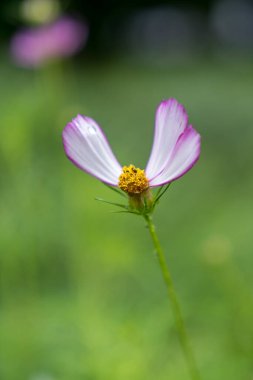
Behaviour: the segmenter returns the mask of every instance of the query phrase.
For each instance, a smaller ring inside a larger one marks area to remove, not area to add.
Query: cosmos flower
[[[88,28],[86,24],[69,17],[63,17],[52,23],[39,27],[26,29],[17,33],[12,39],[10,48],[11,54],[16,63],[25,67],[37,67],[42,66],[49,61],[73,55],[81,49],[87,40],[88,34]]]
[[[198,159],[200,154],[200,136],[192,126],[188,124],[188,117],[183,106],[172,98],[161,102],[156,112],[155,128],[153,145],[150,157],[145,170],[141,170],[133,165],[125,166],[121,166],[114,155],[102,130],[94,120],[88,117],[79,115],[70,122],[65,128],[63,132],[63,142],[66,155],[77,167],[95,177],[101,181],[111,186],[118,187],[130,195],[144,193],[148,188],[158,187],[171,182],[179,178],[192,168]]]
[[[190,377],[196,380],[200,378],[186,330],[180,307],[178,302],[171,275],[166,262],[166,258],[161,247],[152,218],[152,214],[159,200],[168,188],[170,183],[183,175],[192,168],[200,156],[200,136],[191,125],[188,125],[188,117],[183,106],[172,98],[161,102],[156,113],[155,129],[153,145],[150,157],[145,170],[141,170],[133,165],[121,166],[114,155],[102,130],[94,120],[88,117],[79,115],[66,126],[63,132],[63,143],[66,155],[77,167],[110,186],[118,187],[128,194],[128,205],[110,202],[102,199],[96,199],[120,208],[120,212],[136,214],[145,218],[147,230],[149,230],[171,303],[180,340],[189,370]],[[150,188],[159,187],[154,197]],[[118,188],[113,189],[118,193],[125,196]]]

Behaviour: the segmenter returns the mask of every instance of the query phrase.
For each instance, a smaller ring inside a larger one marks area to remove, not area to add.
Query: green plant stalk
[[[158,238],[156,232],[154,224],[152,218],[148,213],[144,217],[147,223],[148,228],[153,242],[160,266],[164,280],[166,285],[172,308],[173,314],[175,319],[176,327],[178,332],[179,338],[184,354],[189,373],[192,380],[201,380],[200,375],[196,363],[184,322],[182,315],[181,310],[174,287],[171,275],[162,249]]]

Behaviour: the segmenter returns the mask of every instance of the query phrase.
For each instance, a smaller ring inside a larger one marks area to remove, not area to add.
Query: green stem
[[[200,380],[200,375],[197,368],[194,356],[184,322],[181,311],[180,307],[174,287],[171,275],[163,252],[159,241],[156,232],[154,224],[150,215],[144,215],[155,248],[160,266],[162,273],[167,289],[168,293],[171,303],[172,309],[174,316],[176,325],[178,332],[181,345],[184,353],[190,376],[192,380]]]

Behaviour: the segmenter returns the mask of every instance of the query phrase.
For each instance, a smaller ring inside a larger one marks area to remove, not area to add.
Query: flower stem
[[[147,225],[155,248],[160,266],[162,273],[167,289],[169,297],[171,302],[172,310],[174,315],[176,327],[178,331],[179,337],[180,342],[183,350],[186,362],[189,372],[191,380],[200,380],[200,376],[195,360],[194,356],[184,322],[182,315],[181,310],[174,287],[171,275],[163,252],[160,243],[158,239],[153,221],[151,215],[145,215],[144,217],[147,222]]]

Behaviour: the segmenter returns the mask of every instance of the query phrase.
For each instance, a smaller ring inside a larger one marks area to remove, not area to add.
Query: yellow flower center
[[[133,165],[128,165],[130,166],[125,166],[122,168],[122,172],[120,176],[119,177],[119,182],[118,184],[120,188],[121,189],[126,192],[130,194],[137,194],[141,193],[147,189],[148,189],[149,185],[148,179],[146,177],[144,170],[137,168]]]

